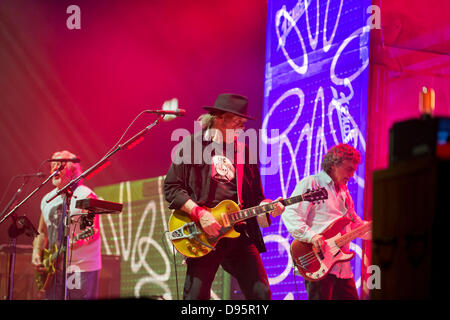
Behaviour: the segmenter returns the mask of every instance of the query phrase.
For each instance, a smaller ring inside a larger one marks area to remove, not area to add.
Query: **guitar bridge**
[[[208,244],[200,240],[198,236],[202,234],[197,228],[196,224],[193,222],[189,223],[187,223],[184,225],[176,229],[169,233],[169,240],[177,240],[184,239],[193,240],[210,249],[215,250],[215,248]]]
[[[169,239],[172,240],[189,239],[198,238],[196,237],[202,233],[197,229],[197,225],[193,222],[189,223],[187,223],[169,233]]]

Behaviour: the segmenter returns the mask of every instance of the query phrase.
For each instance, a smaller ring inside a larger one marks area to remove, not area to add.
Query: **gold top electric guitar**
[[[232,238],[237,238],[240,234],[232,227],[237,223],[245,220],[274,210],[274,203],[279,202],[286,206],[303,201],[315,202],[327,199],[328,195],[324,187],[320,189],[309,191],[301,195],[295,196],[287,199],[275,201],[274,202],[241,210],[239,206],[232,200],[223,200],[215,208],[207,208],[218,222],[222,226],[217,237],[209,237],[202,229],[199,223],[193,222],[187,213],[179,210],[174,210],[169,219],[169,238],[179,253],[187,257],[194,258],[198,258],[204,256],[213,250],[221,238],[225,237]]]

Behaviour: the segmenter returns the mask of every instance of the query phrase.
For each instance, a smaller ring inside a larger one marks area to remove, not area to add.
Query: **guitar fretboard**
[[[303,195],[299,195],[290,198],[272,202],[264,205],[253,207],[236,212],[230,213],[229,212],[228,217],[231,223],[234,223],[245,220],[252,217],[269,212],[274,210],[275,203],[279,202],[286,206],[299,202],[303,200]]]
[[[367,223],[361,226],[360,226],[346,234],[341,237],[335,242],[338,247],[341,247],[354,239],[359,237],[361,236],[371,229],[372,223],[371,221]]]

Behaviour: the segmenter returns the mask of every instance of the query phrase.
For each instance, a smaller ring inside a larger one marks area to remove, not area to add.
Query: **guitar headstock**
[[[328,199],[328,193],[324,187],[321,188],[312,190],[307,190],[307,192],[302,195],[303,200],[306,201],[315,202]]]
[[[83,231],[76,236],[77,240],[84,239],[89,237],[93,235],[94,233],[94,228],[92,227],[89,228]]]

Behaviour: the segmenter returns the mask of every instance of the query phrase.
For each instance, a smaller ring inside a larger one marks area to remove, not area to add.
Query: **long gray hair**
[[[223,115],[225,112],[215,110],[208,113],[203,114],[198,117],[197,121],[201,122],[202,128],[204,130],[212,127],[218,117]]]

